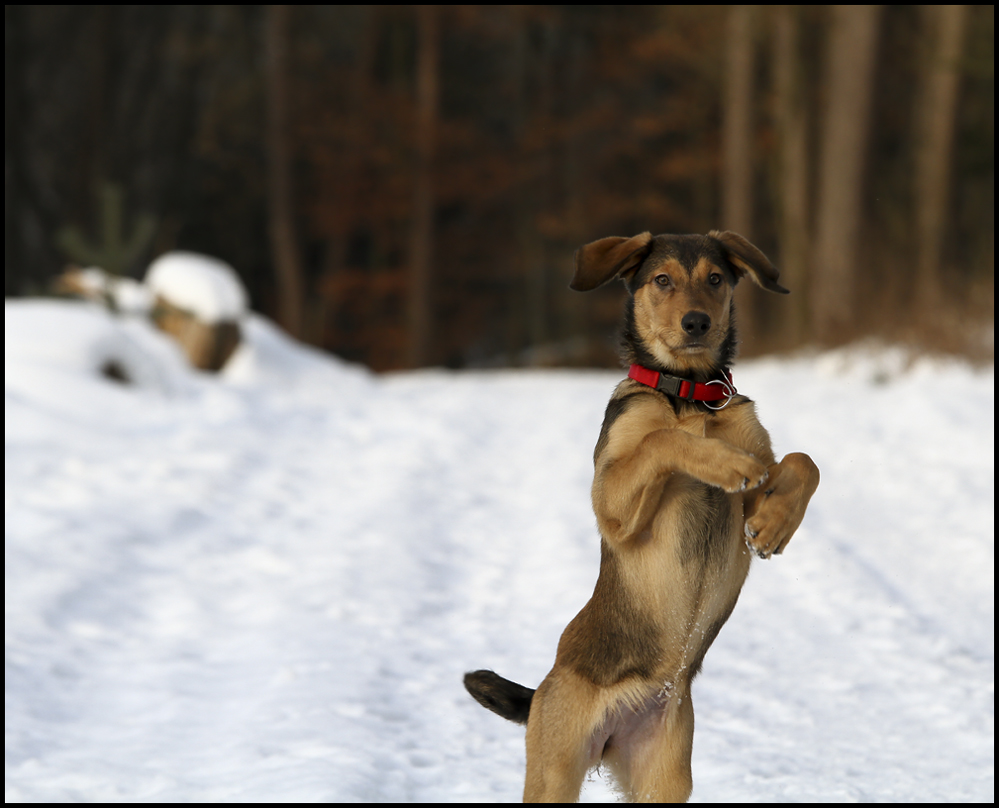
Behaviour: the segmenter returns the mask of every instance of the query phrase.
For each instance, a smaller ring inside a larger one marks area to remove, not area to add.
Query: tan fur
[[[685,801],[690,794],[693,717],[690,686],[712,641],[734,608],[754,553],[764,558],[782,551],[799,525],[820,478],[808,455],[792,454],[777,462],[750,399],[739,395],[717,413],[702,404],[682,401],[629,379],[620,383],[612,396],[596,451],[592,500],[601,536],[601,569],[592,598],[562,633],[553,668],[531,698],[527,723],[527,768],[524,801],[576,801],[587,770],[604,762],[628,799],[636,801]],[[735,281],[747,274],[763,288],[781,292],[776,271],[758,250],[736,234],[714,232],[708,237],[605,238],[577,252],[578,288],[594,288],[612,277],[623,276],[633,296],[629,350],[650,355],[671,373],[704,381],[717,375],[732,336],[731,307]],[[684,329],[684,316],[691,311],[708,317],[710,328]]]

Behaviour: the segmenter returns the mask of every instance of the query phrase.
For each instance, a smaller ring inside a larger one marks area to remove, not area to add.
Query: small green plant
[[[157,224],[155,218],[147,214],[139,215],[131,232],[126,236],[123,226],[123,214],[124,192],[120,185],[107,181],[102,183],[96,194],[101,213],[102,242],[96,244],[89,241],[80,228],[72,224],[58,230],[57,243],[64,254],[72,261],[83,266],[96,266],[115,276],[121,276],[147,247],[154,236]]]

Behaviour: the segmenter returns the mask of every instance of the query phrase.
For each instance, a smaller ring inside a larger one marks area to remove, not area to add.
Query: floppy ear
[[[790,291],[778,284],[779,272],[760,250],[740,235],[730,231],[721,232],[712,230],[708,235],[719,243],[728,260],[740,276],[749,275],[756,284],[766,290],[787,295]]]
[[[575,272],[569,288],[579,291],[589,291],[595,289],[617,276],[637,267],[647,255],[653,238],[648,231],[629,238],[621,237],[608,237],[590,243],[578,249],[575,254]]]

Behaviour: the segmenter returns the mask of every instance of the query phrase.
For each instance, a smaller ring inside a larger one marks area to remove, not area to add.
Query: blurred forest
[[[732,229],[748,237],[774,260],[793,295],[779,299],[744,285],[739,294],[743,354],[876,336],[991,357],[994,310],[994,6],[616,6],[5,6],[5,296],[46,293],[67,264],[93,264],[139,278],[154,257],[173,248],[217,255],[237,268],[256,307],[302,339],[373,367],[616,364],[616,332],[623,292],[618,285],[582,296],[567,289],[574,249],[602,236]]]

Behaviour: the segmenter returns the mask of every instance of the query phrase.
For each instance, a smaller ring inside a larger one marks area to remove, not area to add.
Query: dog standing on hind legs
[[[466,674],[465,688],[485,707],[527,727],[526,802],[577,800],[587,771],[601,763],[609,769],[625,796],[634,801],[686,801],[692,788],[690,767],[694,721],[690,688],[706,652],[734,608],[754,554],[762,558],[781,553],[800,524],[819,481],[819,471],[807,455],[794,453],[777,462],[750,399],[735,392],[728,369],[736,350],[733,291],[745,275],[768,292],[787,293],[778,283],[778,272],[757,248],[735,233],[713,231],[707,235],[642,235],[600,239],[577,250],[572,288],[587,292],[619,277],[628,289],[622,345],[631,370],[610,398],[594,454],[593,505],[601,538],[601,565],[593,596],[562,633],[552,670],[535,691],[487,671]]]

